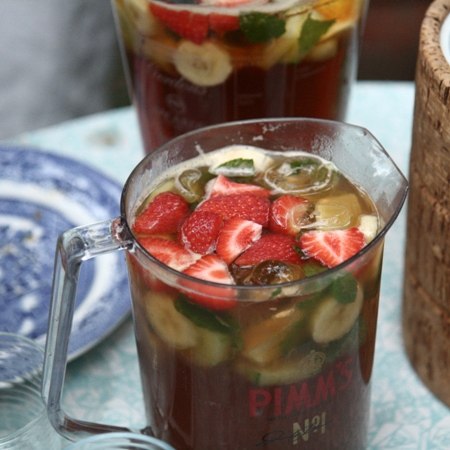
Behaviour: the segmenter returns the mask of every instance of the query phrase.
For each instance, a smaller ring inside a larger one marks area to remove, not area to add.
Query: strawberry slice
[[[234,284],[234,281],[229,271],[226,263],[219,257],[215,255],[206,255],[184,270],[184,273],[193,277],[212,282],[224,284]]]
[[[133,228],[136,233],[141,234],[172,233],[176,233],[189,212],[189,205],[183,197],[177,194],[170,192],[164,192],[157,195],[136,218]]]
[[[272,231],[291,235],[295,236],[301,229],[301,226],[307,223],[309,214],[310,204],[306,199],[292,195],[288,194],[281,196],[274,201],[271,206],[269,227]]]
[[[296,243],[293,237],[281,234],[268,234],[264,235],[239,257],[234,262],[239,266],[252,266],[268,260],[274,260],[288,263],[301,264],[301,258],[295,249]]]
[[[144,237],[139,239],[139,243],[153,256],[160,261],[170,267],[181,272],[196,262],[200,256],[186,250],[183,246],[176,242],[161,238],[155,237]]]
[[[180,240],[185,247],[193,252],[203,255],[211,253],[215,250],[216,245],[216,241],[223,224],[221,216],[213,212],[207,211],[195,211],[182,223]]]
[[[230,31],[234,31],[239,29],[240,25],[239,21],[239,17],[236,15],[228,15],[217,13],[211,13],[209,16],[209,26],[211,30],[220,35]]]
[[[242,183],[238,183],[231,180],[224,175],[220,174],[215,178],[209,181],[208,182],[205,189],[208,197],[212,197],[218,195],[242,194],[244,193],[263,196],[264,197],[270,197],[270,191],[260,186],[250,184]]]
[[[334,267],[351,257],[361,250],[365,246],[364,234],[358,228],[354,227],[342,230],[320,231],[311,231],[303,234],[300,240],[300,246],[306,255],[316,259],[328,267]]]
[[[219,234],[217,241],[216,252],[227,264],[229,264],[244,251],[251,246],[252,243],[256,241],[261,237],[262,229],[261,225],[252,221],[237,218],[233,218],[226,222]]]
[[[181,10],[165,7],[160,4],[152,2],[150,4],[150,9],[153,15],[158,19],[168,28],[180,36],[197,44],[201,44],[207,37],[209,28],[209,19],[207,14],[197,14],[187,10]]]
[[[252,4],[255,5],[260,5],[264,4],[268,2],[268,0],[212,0],[200,0],[200,4],[204,5],[222,7],[228,7],[230,8],[235,7]]]
[[[219,310],[230,309],[236,304],[236,300],[234,296],[234,291],[230,289],[197,283],[186,280],[182,280],[182,284],[187,288],[186,295],[198,303],[212,309]],[[228,269],[227,265],[221,258],[216,255],[206,255],[187,268],[184,273],[198,279],[216,283],[234,285],[234,280]]]
[[[267,226],[269,220],[270,202],[267,198],[251,194],[232,194],[230,195],[218,195],[206,200],[198,206],[197,210],[208,211],[214,212],[220,215],[224,221],[236,217],[258,223],[263,226]]]

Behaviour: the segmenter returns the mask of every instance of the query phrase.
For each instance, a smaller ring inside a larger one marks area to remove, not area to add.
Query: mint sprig
[[[346,304],[354,302],[356,298],[357,294],[357,281],[351,273],[346,273],[337,278],[334,280],[330,287],[331,294],[339,303]]]
[[[302,28],[299,38],[299,57],[301,58],[305,56],[315,45],[320,39],[329,29],[333,25],[335,21],[334,19],[325,21],[317,20],[312,18],[311,14],[309,14]]]
[[[239,19],[240,21],[240,27],[246,38],[251,43],[263,43],[275,38],[279,37],[285,33],[285,20],[279,18],[275,16],[259,12],[248,12],[240,15]]]
[[[220,174],[232,176],[253,176],[255,173],[255,168],[253,159],[237,158],[219,165],[211,171],[215,174]]]
[[[232,318],[225,314],[217,314],[211,311],[189,301],[184,296],[180,296],[176,300],[174,305],[177,311],[186,317],[199,327],[223,334],[233,334],[237,331],[238,326]]]

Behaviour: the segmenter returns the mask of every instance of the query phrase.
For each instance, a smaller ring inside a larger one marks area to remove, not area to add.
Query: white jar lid
[[[442,24],[440,32],[440,44],[442,51],[443,54],[448,63],[450,64],[450,13],[445,19]]]

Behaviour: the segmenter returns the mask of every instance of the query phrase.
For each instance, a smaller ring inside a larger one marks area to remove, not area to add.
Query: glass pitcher
[[[46,349],[43,394],[53,426],[67,438],[74,440],[87,434],[126,430],[120,427],[84,422],[68,416],[60,406],[79,268],[83,261],[104,253],[124,250],[128,266],[137,346],[148,428],[154,436],[179,449],[242,449],[256,447],[285,450],[299,445],[309,449],[338,448],[363,448],[366,441],[370,402],[370,384],[373,362],[384,237],[401,210],[407,191],[407,181],[378,141],[366,129],[337,122],[312,119],[274,119],[229,123],[201,129],[174,139],[143,159],[134,170],[125,185],[121,201],[121,216],[104,222],[68,230],[59,239],[55,266],[54,287]],[[301,150],[330,161],[353,183],[369,195],[378,212],[379,231],[365,247],[348,260],[330,269],[299,280],[273,285],[229,285],[203,281],[168,267],[149,253],[135,235],[133,221],[143,196],[155,180],[172,167],[229,145],[258,147],[283,154],[291,150]],[[327,311],[332,304],[333,322],[324,328],[328,338],[319,339],[312,336],[310,319],[318,309]],[[338,305],[333,295],[333,287],[352,279],[355,296]],[[255,347],[270,349],[270,362],[266,352],[262,358],[245,350],[250,324],[258,329]],[[184,297],[204,292],[226,307],[210,309],[201,304],[183,302]],[[295,349],[286,351],[286,343],[294,341]],[[265,320],[255,324],[253,317],[261,317]]]

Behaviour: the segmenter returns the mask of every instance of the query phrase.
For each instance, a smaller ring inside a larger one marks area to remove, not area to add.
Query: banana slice
[[[325,353],[319,351],[311,350],[308,354],[296,359],[286,360],[281,359],[268,366],[260,367],[256,367],[248,362],[239,363],[238,370],[252,380],[257,382],[257,384],[262,386],[288,384],[304,380],[318,373],[321,369],[326,361],[326,357]]]
[[[363,303],[363,291],[358,283],[356,297],[352,303],[340,303],[335,298],[329,297],[323,300],[312,314],[311,321],[311,335],[315,342],[322,344],[326,344],[340,338],[349,332],[360,313]]]
[[[332,58],[337,54],[338,48],[338,43],[337,39],[329,39],[317,44],[311,51],[306,58],[311,61],[319,62],[328,60]]]
[[[302,319],[302,311],[295,307],[278,312],[270,318],[257,323],[248,327],[243,333],[243,344],[242,355],[251,361],[257,364],[264,365],[268,364],[275,360],[281,356],[281,344],[291,327]]]
[[[220,84],[224,82],[230,74],[232,70],[232,66],[229,54],[211,42],[206,42],[200,45],[184,40],[178,47],[174,54],[174,64],[179,73],[186,79],[192,83],[199,86],[212,86]]]
[[[227,360],[231,354],[231,339],[229,335],[215,332],[205,329],[198,329],[199,338],[196,347],[191,350],[193,360],[199,365],[207,367],[213,367]]]
[[[299,39],[300,33],[307,16],[306,14],[294,14],[286,20],[285,31],[283,35],[266,46],[262,58],[262,68],[269,68],[278,62],[290,63],[291,62],[296,62],[298,58],[299,46]]]
[[[147,295],[145,299],[146,316],[152,328],[155,332],[164,342],[177,349],[186,349],[191,348],[197,345],[200,339],[198,329],[192,322],[177,311],[175,307],[173,298],[169,294],[161,293],[153,293]]]
[[[354,20],[346,20],[344,21],[338,21],[332,26],[330,28],[327,33],[326,33],[321,37],[321,41],[326,41],[326,40],[339,35],[339,33],[352,31],[355,32],[356,30],[356,21]]]
[[[364,234],[366,244],[370,242],[374,239],[377,234],[378,230],[378,216],[366,214],[359,217],[359,223],[358,227],[360,231]]]

